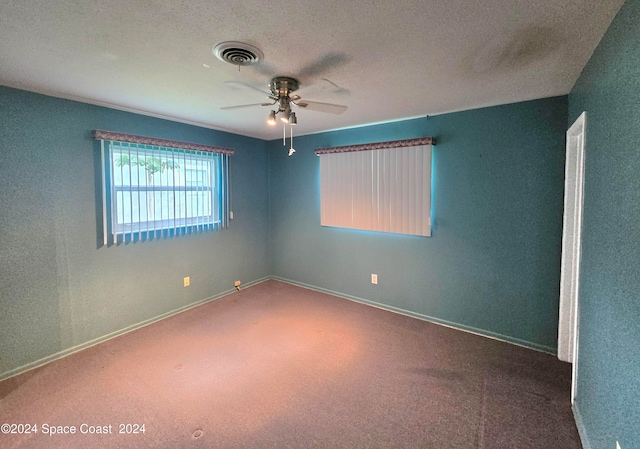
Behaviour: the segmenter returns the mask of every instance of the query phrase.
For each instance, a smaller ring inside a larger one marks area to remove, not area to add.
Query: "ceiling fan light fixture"
[[[289,123],[290,116],[292,112],[291,111],[290,107],[288,107],[283,111],[283,115],[280,118],[282,122],[287,123]]]
[[[272,126],[276,124],[276,112],[275,110],[271,110],[271,111],[268,118],[267,123]]]
[[[297,124],[297,118],[296,113],[292,111],[291,105],[302,108],[337,114],[343,113],[347,108],[346,106],[326,103],[303,101],[299,95],[292,95],[300,86],[298,80],[288,77],[274,77],[269,84],[270,92],[267,96],[271,102],[255,104],[226,107],[220,109],[226,109],[243,108],[249,106],[270,106],[278,108],[270,111],[267,121],[268,125],[273,126],[277,123],[276,116],[280,113],[280,118],[283,124],[283,145],[286,145],[286,125],[289,124],[290,136],[290,157],[295,151],[292,144],[293,136],[292,128]],[[216,50],[220,53],[220,47],[224,44],[234,44],[228,46],[232,47],[238,43],[232,42],[226,42],[216,46]],[[262,91],[252,86],[238,82],[237,84],[244,85],[254,90]]]

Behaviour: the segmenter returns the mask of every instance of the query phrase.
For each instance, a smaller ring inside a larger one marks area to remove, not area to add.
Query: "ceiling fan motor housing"
[[[278,97],[287,96],[292,92],[296,91],[299,87],[299,83],[296,79],[288,77],[276,77],[271,80],[270,87],[271,91],[273,95]]]
[[[279,105],[279,111],[285,111],[290,110],[290,105],[291,101],[290,94],[299,88],[299,83],[296,79],[288,77],[276,77],[271,80],[270,87],[274,100],[278,101]]]

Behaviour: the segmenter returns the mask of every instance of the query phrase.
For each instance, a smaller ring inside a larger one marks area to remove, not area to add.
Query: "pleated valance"
[[[314,151],[316,155],[324,154],[339,153],[374,150],[411,147],[427,145],[436,145],[435,138],[431,137],[420,138],[373,143],[345,146],[321,148]]]
[[[92,137],[97,140],[113,141],[163,147],[170,148],[177,148],[187,150],[215,153],[230,155],[234,155],[234,150],[229,148],[192,143],[134,135],[116,132],[100,130],[93,130]]]

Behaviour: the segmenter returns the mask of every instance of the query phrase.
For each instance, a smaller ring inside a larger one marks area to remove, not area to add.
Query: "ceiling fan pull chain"
[[[295,150],[293,147],[293,131],[292,133],[293,128],[294,127],[290,126],[290,149],[288,155],[288,156],[292,156],[295,152]]]

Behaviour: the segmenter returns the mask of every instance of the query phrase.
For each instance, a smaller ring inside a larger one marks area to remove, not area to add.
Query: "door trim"
[[[558,336],[558,358],[572,363],[572,376],[571,403],[576,397],[579,336],[579,291],[581,248],[582,224],[584,197],[584,175],[586,112],[583,112],[569,129],[566,134],[565,194],[564,201],[560,294],[560,302]]]

